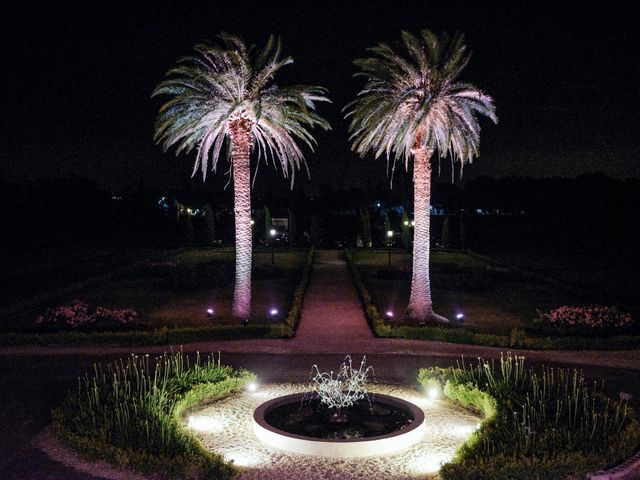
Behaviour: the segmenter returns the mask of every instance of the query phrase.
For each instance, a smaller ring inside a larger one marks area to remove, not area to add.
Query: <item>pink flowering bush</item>
[[[587,306],[561,306],[547,313],[538,312],[539,318],[535,322],[542,325],[556,328],[574,330],[619,330],[631,326],[633,319],[631,315],[627,313],[621,312],[615,307],[610,307],[598,305],[591,305]]]
[[[41,315],[36,318],[36,324],[65,324],[74,328],[91,323],[95,320],[88,313],[88,304],[76,300],[70,305],[65,305],[54,308],[47,309],[43,316]]]
[[[75,329],[76,328],[89,325],[99,321],[114,322],[123,326],[129,325],[137,319],[137,312],[132,309],[111,309],[99,306],[91,313],[87,304],[75,299],[71,304],[47,309],[44,314],[37,317],[35,323],[39,325],[50,325],[67,326]]]
[[[108,321],[112,321],[118,323],[122,325],[127,325],[133,323],[137,318],[137,312],[133,309],[110,309],[103,307],[98,306],[93,315],[95,321],[103,320]]]

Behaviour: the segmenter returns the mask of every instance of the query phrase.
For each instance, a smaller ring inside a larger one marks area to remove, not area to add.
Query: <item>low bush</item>
[[[633,325],[633,318],[629,313],[621,312],[617,308],[599,305],[590,305],[588,306],[562,306],[547,312],[538,312],[539,317],[534,320],[534,325],[541,329],[562,334],[593,334],[594,332],[609,333],[621,332]]]
[[[194,479],[205,478],[230,479],[238,472],[232,465],[227,463],[220,456],[205,450],[196,438],[183,427],[180,416],[183,411],[205,398],[225,396],[242,388],[254,377],[246,371],[236,372],[211,356],[201,360],[199,354],[191,365],[188,357],[181,352],[161,355],[152,362],[148,356],[134,356],[104,366],[96,364],[92,375],[80,378],[77,391],[70,393],[61,406],[53,412],[54,428],[60,438],[82,453],[141,471],[167,474],[173,477]]]
[[[36,324],[45,328],[50,327],[57,329],[71,329],[86,328],[97,323],[104,325],[111,324],[116,327],[131,325],[137,318],[137,312],[133,309],[112,309],[100,306],[94,309],[90,309],[88,304],[75,299],[71,304],[47,309],[44,314],[38,316],[35,321]]]
[[[275,336],[289,338],[293,337],[300,321],[305,293],[309,284],[315,253],[315,248],[312,246],[308,253],[301,277],[294,293],[294,297],[286,319],[278,326],[278,330]]]
[[[507,355],[498,364],[479,359],[477,364],[468,365],[463,362],[456,368],[429,368],[420,370],[418,380],[426,388],[431,388],[436,381],[446,397],[481,411],[486,418],[481,426],[459,450],[451,463],[443,467],[440,473],[443,479],[561,479],[610,466],[631,456],[640,445],[640,425],[625,401],[615,401],[606,397],[601,388],[588,386],[580,371],[543,367],[539,375],[525,366],[524,357]]]

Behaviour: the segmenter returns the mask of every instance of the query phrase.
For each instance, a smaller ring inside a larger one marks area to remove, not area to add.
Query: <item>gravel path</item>
[[[221,454],[245,469],[239,480],[298,480],[302,478],[318,479],[365,480],[376,478],[383,478],[388,480],[435,479],[440,465],[450,460],[455,451],[476,428],[480,418],[445,401],[428,399],[408,387],[385,385],[374,385],[369,389],[373,393],[381,393],[396,396],[412,402],[422,408],[425,413],[427,430],[423,441],[398,453],[366,458],[326,458],[289,453],[264,445],[254,436],[252,428],[252,416],[256,406],[275,397],[308,390],[308,384],[270,384],[261,386],[257,392],[235,395],[192,413],[188,425],[201,440],[206,448]]]

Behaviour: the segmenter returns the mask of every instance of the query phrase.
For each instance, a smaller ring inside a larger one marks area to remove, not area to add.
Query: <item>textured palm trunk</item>
[[[447,319],[434,313],[431,294],[429,269],[430,249],[430,211],[431,167],[430,158],[433,152],[426,147],[420,147],[413,150],[414,158],[414,221],[413,266],[410,298],[406,313],[407,317],[421,321],[433,320],[440,321],[447,321]]]
[[[236,262],[233,307],[233,316],[245,319],[249,318],[251,311],[251,284],[252,250],[251,211],[250,184],[250,162],[249,157],[251,141],[251,122],[241,118],[230,123],[229,129],[231,134],[234,195]]]

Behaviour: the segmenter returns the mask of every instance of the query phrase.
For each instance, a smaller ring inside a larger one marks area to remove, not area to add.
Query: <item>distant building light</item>
[[[271,236],[275,236],[277,232],[276,229],[270,229],[270,234]]]
[[[405,226],[408,226],[409,225],[409,221],[407,220],[405,220],[404,223]]]

